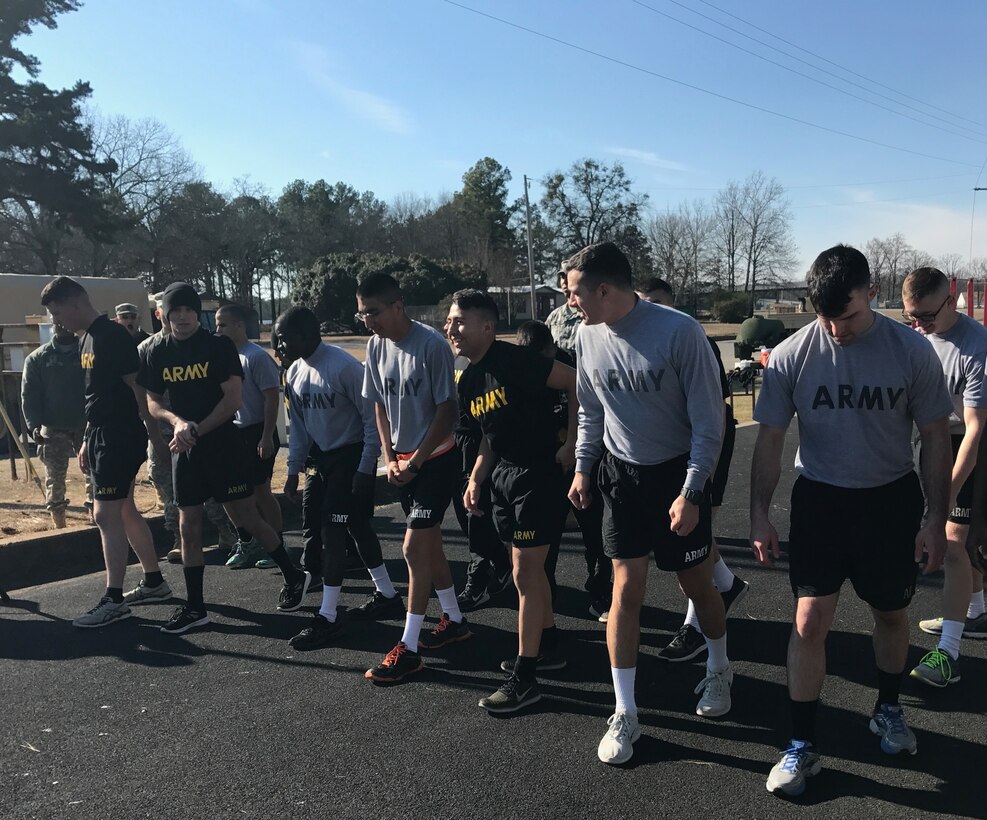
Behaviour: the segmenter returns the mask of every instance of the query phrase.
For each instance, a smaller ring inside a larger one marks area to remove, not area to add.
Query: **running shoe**
[[[204,611],[195,611],[186,604],[177,608],[169,620],[160,627],[160,631],[172,634],[182,634],[194,628],[200,627],[209,623],[208,614]]]
[[[535,680],[523,681],[512,673],[501,687],[490,695],[481,699],[478,705],[489,712],[497,714],[512,713],[539,701],[541,697]]]
[[[642,736],[637,716],[620,711],[613,714],[608,720],[608,730],[598,745],[598,758],[603,762],[610,765],[620,765],[630,760],[633,754],[633,744]]]
[[[503,570],[494,570],[493,575],[488,583],[487,590],[492,597],[503,592],[511,586],[513,582],[513,572],[511,566]]]
[[[954,660],[949,654],[937,647],[924,656],[918,665],[911,671],[910,676],[928,685],[940,688],[944,688],[951,684],[957,683],[961,680],[958,659]]]
[[[132,612],[124,602],[116,603],[109,596],[104,596],[99,601],[96,606],[72,621],[72,625],[79,628],[98,628],[132,617]]]
[[[269,557],[263,557],[254,564],[255,568],[260,569],[271,569],[277,567],[277,563]]]
[[[458,623],[451,621],[446,613],[443,613],[439,622],[431,631],[422,634],[419,640],[418,647],[420,651],[428,651],[435,650],[450,644],[467,640],[472,636],[465,617]]]
[[[690,624],[683,624],[665,647],[658,652],[657,656],[661,659],[671,662],[684,662],[694,659],[708,648],[703,635]]]
[[[557,650],[547,650],[539,655],[536,661],[536,672],[540,673],[544,672],[557,671],[565,668],[567,664],[567,660],[565,656]],[[500,669],[509,674],[513,674],[516,661],[516,657],[512,657],[501,662]]]
[[[266,553],[255,540],[252,539],[248,542],[238,541],[234,547],[234,551],[230,558],[226,561],[225,566],[231,569],[244,569],[254,567],[258,561],[265,557]]]
[[[905,751],[912,755],[917,753],[917,739],[905,721],[903,710],[900,706],[895,705],[881,704],[878,710],[874,714],[869,725],[871,732],[881,737],[881,750],[888,754],[896,754]]]
[[[396,594],[389,598],[379,591],[375,591],[363,604],[348,611],[349,619],[356,621],[391,620],[405,617],[406,611],[401,596]]]
[[[291,583],[285,582],[280,593],[278,606],[278,610],[284,612],[290,612],[299,609],[306,593],[311,583],[311,575],[307,572],[302,572],[300,577],[295,582]]]
[[[963,634],[964,638],[979,640],[987,639],[987,612],[975,618],[966,618]]]
[[[731,687],[733,679],[733,670],[729,668],[716,674],[707,669],[707,675],[695,688],[694,693],[699,694],[702,690],[702,695],[696,707],[696,714],[705,717],[719,717],[728,713],[731,708]]]
[[[380,664],[366,671],[365,677],[378,683],[394,683],[410,675],[421,671],[424,667],[419,653],[410,651],[404,642],[399,642],[384,658]]]
[[[182,553],[180,548],[174,546],[167,554],[166,558],[169,563],[180,564],[182,563]]]
[[[319,648],[328,644],[343,632],[343,627],[339,619],[331,622],[320,614],[316,614],[308,626],[289,640],[289,645],[300,651],[307,651]]]
[[[602,623],[607,623],[609,615],[609,610],[611,606],[611,600],[605,599],[594,599],[591,603],[589,609],[590,615]]]
[[[777,795],[796,797],[804,793],[807,778],[818,775],[822,768],[821,758],[814,750],[812,744],[793,739],[769,774],[766,784],[767,791]]]
[[[720,594],[723,601],[726,613],[743,598],[749,589],[749,583],[743,580],[735,574],[733,583],[730,589]]]
[[[468,579],[463,591],[457,597],[457,602],[462,612],[470,612],[474,611],[490,600],[490,594],[487,590],[486,585],[481,582],[474,579]]]
[[[171,588],[166,581],[162,581],[158,586],[150,587],[146,585],[146,579],[142,579],[135,588],[124,595],[124,603],[129,604],[134,604],[155,601],[162,601],[170,599],[173,595]]]

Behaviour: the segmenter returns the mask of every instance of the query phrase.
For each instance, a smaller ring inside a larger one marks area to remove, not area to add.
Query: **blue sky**
[[[62,16],[55,31],[41,29],[18,45],[42,59],[42,80],[58,88],[84,78],[93,86],[93,102],[104,114],[161,120],[179,137],[212,183],[227,191],[242,176],[276,194],[293,179],[343,181],[387,200],[405,192],[434,195],[459,188],[462,173],[480,157],[491,155],[513,172],[513,195],[521,195],[524,173],[537,180],[584,157],[620,161],[656,211],[715,194],[715,190],[760,168],[788,189],[802,270],[818,251],[838,241],[859,244],[900,231],[915,246],[934,254],[969,252],[974,184],[987,157],[987,49],[987,3],[957,0],[946,5],[908,0],[889,2],[778,0],[570,0],[462,0],[462,5],[433,0],[89,0],[79,11]],[[852,98],[675,22],[669,15],[867,100]],[[979,199],[972,255],[987,256],[987,191]],[[863,142],[739,105],[671,80],[871,141]],[[833,77],[715,24],[714,19],[833,73]]]

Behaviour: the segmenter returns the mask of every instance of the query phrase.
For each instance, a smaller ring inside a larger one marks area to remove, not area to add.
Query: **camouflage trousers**
[[[149,443],[148,452],[149,474],[158,496],[160,502],[164,508],[165,528],[169,532],[176,536],[179,531],[179,512],[174,500],[173,468],[171,459],[159,459],[153,446]],[[222,505],[210,499],[204,504],[206,515],[216,528],[222,532],[224,528],[229,528],[230,524]],[[170,440],[170,434],[165,440]]]
[[[83,430],[59,430],[42,427],[44,443],[37,446],[38,459],[44,464],[46,473],[45,483],[46,497],[46,509],[50,511],[66,509],[70,501],[65,497],[67,470],[77,466],[77,454],[82,445]],[[86,502],[91,504],[93,492],[91,476],[87,473],[85,477],[86,489]]]

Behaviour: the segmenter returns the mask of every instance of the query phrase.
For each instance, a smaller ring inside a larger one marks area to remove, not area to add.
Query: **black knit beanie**
[[[188,307],[201,315],[201,299],[193,287],[183,282],[174,282],[165,289],[161,297],[163,316],[167,319],[171,311],[178,307]]]

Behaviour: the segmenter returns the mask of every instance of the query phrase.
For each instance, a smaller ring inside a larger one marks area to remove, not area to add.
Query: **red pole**
[[[973,318],[974,312],[974,281],[972,278],[967,281],[967,315]]]
[[[957,295],[957,281],[956,277],[951,277],[949,285],[950,291],[950,295],[955,298]]]
[[[984,280],[984,287],[983,310],[983,322],[985,327],[987,327],[987,280]]]

